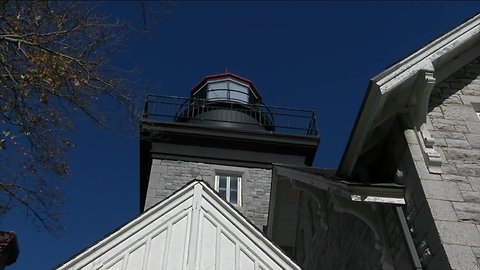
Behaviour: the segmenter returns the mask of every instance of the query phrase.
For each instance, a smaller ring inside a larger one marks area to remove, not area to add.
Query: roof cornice
[[[424,69],[431,70],[437,70],[446,61],[440,61],[445,57],[458,54],[478,41],[480,37],[480,13],[457,27],[433,41],[404,59],[393,65],[384,71],[372,78],[372,81],[379,85],[381,92],[384,93],[393,89],[420,70]]]
[[[369,133],[376,127],[374,123],[379,122],[385,105],[394,93],[401,93],[406,99],[410,96],[412,91],[421,91],[425,90],[415,84],[418,76],[424,76],[425,72],[431,74],[434,80],[433,85],[440,82],[469,62],[480,55],[480,13],[442,36],[372,78],[366,92],[361,109],[352,132],[338,170],[338,175],[346,177],[350,176],[361,153]],[[394,115],[405,109],[406,104],[399,104],[398,108],[390,114]]]

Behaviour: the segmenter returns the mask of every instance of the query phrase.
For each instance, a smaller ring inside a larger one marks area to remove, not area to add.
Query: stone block
[[[449,181],[458,183],[462,183],[469,184],[469,183],[466,176],[464,176],[453,174],[447,174],[445,173],[441,175],[443,180],[445,181]]]
[[[471,248],[477,260],[478,263],[480,260],[480,247],[473,247]]]
[[[468,88],[462,89],[462,93],[465,95],[478,96],[480,96],[480,91],[477,90],[479,89],[471,89],[471,87],[466,87]]]
[[[473,190],[470,184],[461,183],[457,183],[458,186],[460,191],[473,191]]]
[[[480,148],[480,134],[466,134],[467,139],[469,143],[472,148]]]
[[[440,138],[435,138],[435,146],[438,147],[447,147],[447,144],[446,139]]]
[[[465,125],[467,126],[469,133],[476,134],[480,134],[480,122],[477,117],[477,119],[473,121],[465,121]]]
[[[461,191],[462,196],[465,202],[477,203],[480,204],[480,192],[474,191]]]
[[[460,97],[462,101],[465,105],[471,105],[471,103],[480,103],[480,93],[476,95],[461,95]],[[468,90],[474,90],[470,86]],[[477,86],[476,88],[477,92],[479,90]],[[471,93],[470,91],[469,93]]]
[[[467,246],[456,245],[452,245],[446,244],[448,245],[444,245],[446,255],[451,265],[452,269],[459,270],[476,270],[480,269],[478,263],[474,254],[471,248]]]
[[[446,132],[448,131],[452,132],[456,132],[455,127],[456,126],[460,125],[464,125],[464,122],[460,120],[444,119],[438,118],[434,119],[436,118],[432,119],[432,124],[434,128],[434,130],[438,131],[442,131]]]
[[[452,201],[463,201],[463,199],[459,189],[456,183],[450,182],[440,181],[426,180],[422,180],[421,183],[427,199],[436,199]]]
[[[465,139],[445,139],[447,146],[448,147],[457,148],[461,148],[470,149],[471,147],[469,141],[468,141]]]
[[[457,221],[458,221],[456,214],[451,202],[447,201],[433,199],[429,199],[428,202],[432,215],[435,220]]]
[[[453,202],[453,206],[455,210],[457,216],[459,220],[463,221],[472,222],[476,224],[480,224],[480,204],[473,203]]]
[[[461,175],[469,177],[475,177],[480,176],[480,164],[465,164],[460,162],[456,162],[455,164],[459,175]]]
[[[446,221],[436,221],[435,223],[439,233],[441,242],[445,244],[451,244],[460,245],[473,246],[480,247],[480,233],[475,224],[458,222]]]
[[[467,179],[469,182],[471,186],[474,191],[480,191],[480,177],[467,177]]]
[[[431,132],[431,136],[436,139],[441,138],[452,138],[452,132],[448,131],[440,131],[434,130],[432,131]]]
[[[466,139],[466,135],[464,133],[458,132],[452,132],[451,134],[451,138],[454,139],[458,139],[462,140]]]
[[[454,127],[457,132],[462,133],[468,133],[468,129],[466,125],[455,125]]]
[[[451,148],[449,149],[444,149],[445,154],[445,158],[449,161],[452,160],[472,163],[473,162],[480,162],[480,151],[479,151],[475,149],[465,149]]]
[[[458,174],[458,172],[454,163],[450,163],[444,162],[442,164],[442,170],[443,174]]]
[[[167,171],[167,166],[160,164],[152,164],[151,168],[151,172],[166,173]]]

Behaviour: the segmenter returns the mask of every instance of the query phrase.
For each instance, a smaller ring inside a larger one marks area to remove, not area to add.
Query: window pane
[[[231,177],[230,184],[230,190],[233,190],[231,191],[235,190],[236,192],[237,188],[237,177]]]
[[[230,82],[229,89],[230,87],[230,99],[237,101],[242,101],[240,102],[248,103],[249,96],[248,95],[248,88],[242,85],[238,84],[234,82]]]
[[[219,189],[226,189],[226,185],[227,177],[225,176],[220,176],[219,179]]]
[[[236,190],[234,191],[230,191],[230,202],[233,204],[237,204],[237,192]]]
[[[217,82],[215,83],[211,83],[208,85],[207,96],[207,100],[213,100],[217,99],[226,100],[228,96],[228,87],[227,82]]]
[[[226,198],[226,189],[220,189],[219,192],[220,197],[224,198],[225,200]]]

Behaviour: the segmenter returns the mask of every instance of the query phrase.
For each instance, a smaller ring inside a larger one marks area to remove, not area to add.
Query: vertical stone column
[[[434,148],[440,155],[442,159],[442,174],[432,174],[425,170],[422,165],[423,160],[416,152],[417,147],[410,142],[410,147],[422,188],[442,244],[449,262],[453,269],[479,269],[480,246],[480,121],[475,110],[475,103],[480,103],[480,60],[476,59],[435,87],[430,97],[428,117],[432,124],[429,130],[435,142]]]

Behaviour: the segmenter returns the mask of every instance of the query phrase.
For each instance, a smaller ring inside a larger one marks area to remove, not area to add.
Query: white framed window
[[[476,114],[479,119],[480,119],[480,103],[473,102],[471,103]]]
[[[242,103],[249,103],[249,88],[246,86],[235,81],[229,80],[223,80],[225,81],[208,82],[206,99],[210,101],[218,100],[227,101],[234,101]]]
[[[238,175],[227,173],[215,173],[215,189],[219,194],[223,198],[229,202],[233,205],[237,206],[241,206],[241,187],[242,177]]]

